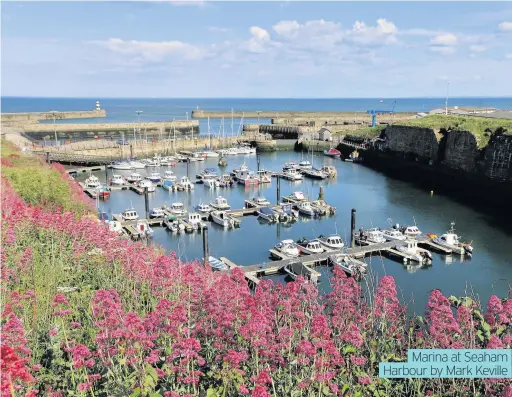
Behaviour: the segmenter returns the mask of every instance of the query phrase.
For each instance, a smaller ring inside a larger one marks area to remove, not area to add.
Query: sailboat
[[[202,153],[208,158],[210,158],[219,157],[219,153],[213,151],[212,146],[212,137],[210,129],[210,120],[208,115],[208,127],[209,145],[208,150],[206,150]]]

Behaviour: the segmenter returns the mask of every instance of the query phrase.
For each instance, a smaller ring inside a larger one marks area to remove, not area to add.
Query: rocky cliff
[[[476,162],[479,156],[479,151],[477,146],[477,142],[474,135],[468,131],[460,131],[452,130],[444,133],[444,137],[442,139],[446,140],[444,151],[438,158],[442,159],[442,163],[454,169],[458,169],[469,172],[474,172],[476,169]]]
[[[383,148],[387,151],[391,151],[396,153],[411,154],[423,159],[432,160],[436,159],[438,154],[440,137],[431,128],[423,128],[393,125],[395,126],[388,126],[384,131],[382,136],[386,139]]]

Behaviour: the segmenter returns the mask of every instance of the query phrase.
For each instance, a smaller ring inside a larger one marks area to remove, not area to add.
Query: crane
[[[367,114],[370,114],[372,118],[371,126],[374,127],[375,127],[377,122],[376,117],[379,114],[393,114],[394,112],[395,107],[396,103],[396,99],[393,104],[393,106],[391,110],[367,110]]]

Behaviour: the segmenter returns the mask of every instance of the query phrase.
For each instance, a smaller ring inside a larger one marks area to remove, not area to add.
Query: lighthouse
[[[98,101],[96,101],[96,108],[95,110],[99,112],[101,110],[100,106],[100,102]]]

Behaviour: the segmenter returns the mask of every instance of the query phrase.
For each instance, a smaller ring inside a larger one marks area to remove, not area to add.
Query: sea
[[[350,239],[350,209],[356,208],[356,227],[375,227],[388,228],[390,224],[417,225],[423,233],[443,234],[454,221],[456,231],[464,240],[473,243],[474,253],[471,258],[433,252],[433,264],[427,267],[404,263],[399,259],[376,256],[365,259],[373,274],[362,283],[372,289],[377,279],[388,274],[395,278],[402,302],[407,303],[410,312],[423,313],[430,293],[433,289],[439,289],[447,296],[477,295],[484,305],[492,294],[507,297],[512,279],[512,226],[497,221],[492,215],[475,210],[450,198],[389,177],[362,164],[348,163],[317,154],[286,152],[260,154],[260,167],[276,171],[280,170],[285,162],[307,158],[317,167],[328,164],[337,168],[338,176],[334,180],[319,181],[305,180],[298,182],[281,181],[281,197],[300,190],[311,198],[317,198],[320,187],[324,188],[326,201],[337,208],[336,216],[311,219],[303,217],[296,223],[289,226],[267,223],[253,216],[243,217],[241,228],[228,231],[212,223],[209,227],[210,254],[216,257],[226,257],[241,266],[259,264],[269,261],[269,249],[283,239],[315,238],[321,235],[338,234],[346,241]],[[142,110],[141,121],[161,121],[186,118],[186,114],[197,107],[208,110],[293,110],[360,111],[391,108],[395,100],[383,98],[365,99],[98,99],[107,112],[107,118],[97,122],[131,122],[136,120],[136,110]],[[232,208],[243,208],[245,200],[262,195],[275,204],[277,197],[275,179],[271,184],[248,188],[238,185],[229,189],[208,189],[199,183],[193,192],[168,192],[160,188],[150,195],[150,208],[181,201],[190,212],[198,203],[209,203],[219,196],[225,197]],[[95,107],[97,98],[2,98],[2,112],[87,110]],[[161,227],[155,226],[151,244],[161,246],[168,252],[175,252],[184,261],[202,260],[202,237],[199,233],[174,235]],[[99,211],[112,215],[133,207],[144,217],[144,197],[132,191],[112,191],[110,199],[96,202]],[[215,158],[189,165],[189,174],[192,179],[204,168],[215,168],[219,174],[229,171],[245,162],[252,171],[257,169],[256,155],[240,155],[227,157],[228,165],[226,169],[219,169]],[[396,98],[395,111],[423,111],[444,106],[444,98]],[[512,110],[512,98],[449,98],[449,105],[488,107]],[[330,290],[331,268],[319,267],[321,278],[319,287],[323,294]],[[179,177],[187,174],[187,164],[181,163],[171,169]],[[283,283],[289,281],[284,275],[270,276],[274,282]],[[95,173],[104,183],[106,179],[104,170]],[[201,120],[202,134],[209,130]],[[80,174],[77,180],[85,180],[88,174]],[[127,177],[130,171],[115,171]]]

